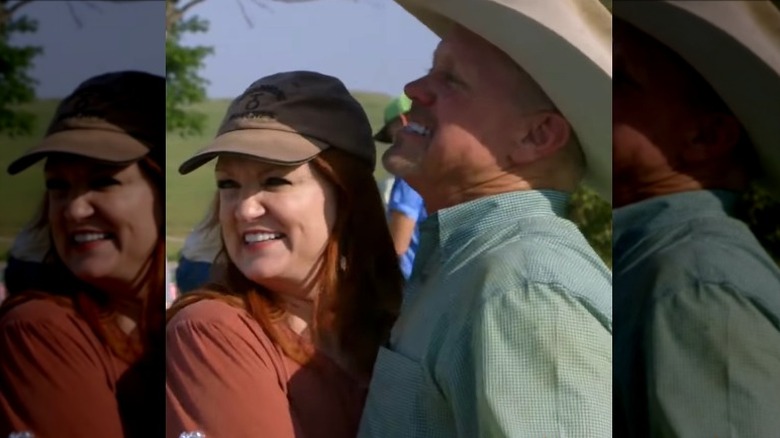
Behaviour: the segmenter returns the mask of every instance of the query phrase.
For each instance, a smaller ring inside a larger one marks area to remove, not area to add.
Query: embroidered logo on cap
[[[266,108],[287,99],[286,95],[280,88],[270,85],[262,85],[252,89],[236,106],[242,110],[230,115],[228,120],[245,119],[249,119],[263,121],[271,121],[276,120],[276,112],[265,110],[259,108]]]
[[[63,104],[63,106],[57,118],[57,121],[74,118],[78,118],[82,119],[86,118],[103,119],[105,115],[104,111],[98,110],[101,106],[98,92],[86,91],[77,94]]]

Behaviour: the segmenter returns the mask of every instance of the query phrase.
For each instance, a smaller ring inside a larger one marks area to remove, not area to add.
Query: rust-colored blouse
[[[271,340],[260,324],[245,311],[222,301],[210,299],[194,303],[179,311],[167,325],[167,366],[166,393],[167,437],[176,438],[183,432],[201,432],[208,438],[352,438],[356,436],[367,389],[366,384],[360,384],[333,362],[320,355],[311,364],[302,367],[284,354]]]
[[[84,319],[72,307],[69,300],[58,301],[42,298],[22,303],[8,310],[0,320],[0,437],[6,437],[13,432],[32,432],[36,438],[54,437],[61,438],[150,436],[150,432],[132,432],[139,424],[138,407],[144,404],[146,409],[153,408],[154,396],[143,395],[135,370],[112,353],[107,346],[103,345]],[[149,423],[155,420],[146,414],[141,416]],[[163,409],[161,401],[156,403],[158,411]],[[162,395],[161,388],[157,394],[158,401]]]

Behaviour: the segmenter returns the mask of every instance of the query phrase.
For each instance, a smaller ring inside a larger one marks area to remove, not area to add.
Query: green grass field
[[[43,191],[42,164],[38,164],[26,171],[14,176],[7,175],[6,170],[11,161],[19,157],[22,153],[41,139],[56,108],[57,101],[49,100],[42,100],[20,107],[21,110],[28,111],[37,116],[34,131],[30,136],[15,138],[0,135],[0,198],[1,202],[0,207],[0,260],[4,259],[9,248],[13,237],[22,226],[31,218],[42,199]]]
[[[184,138],[177,135],[169,135],[167,139],[166,162],[166,204],[167,246],[169,258],[175,258],[188,232],[201,218],[215,191],[213,175],[213,163],[185,176],[179,175],[177,168],[186,158],[211,141],[229,104],[229,100],[215,99],[196,105],[192,109],[207,115],[207,120],[203,135]],[[3,201],[0,216],[0,260],[5,259],[13,237],[35,212],[43,194],[42,164],[11,178],[5,171],[8,164],[41,138],[56,107],[56,101],[44,100],[23,108],[37,115],[36,133],[26,138],[10,139],[0,135],[0,197]],[[355,96],[365,108],[374,131],[381,127],[383,109],[392,97],[381,94],[354,92]],[[378,164],[375,175],[378,179],[387,177],[387,172]],[[378,144],[377,157],[381,156],[387,146]]]

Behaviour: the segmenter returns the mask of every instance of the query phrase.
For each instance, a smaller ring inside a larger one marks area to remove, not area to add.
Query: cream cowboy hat
[[[456,23],[479,35],[506,53],[535,80],[570,123],[581,144],[587,163],[584,183],[593,189],[606,201],[611,202],[612,194],[612,72],[611,13],[597,0],[396,0],[396,2],[442,38],[451,25]]]
[[[754,144],[763,172],[760,179],[776,196],[780,197],[780,10],[769,1],[616,1],[613,5],[613,13],[673,50],[691,65],[712,87],[740,121]]]

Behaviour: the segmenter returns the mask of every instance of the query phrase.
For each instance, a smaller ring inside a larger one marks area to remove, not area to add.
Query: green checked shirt
[[[733,217],[738,194],[724,191],[694,191],[657,197],[614,210],[615,296],[615,436],[630,438],[780,438],[780,271],[746,225]]]
[[[612,437],[612,319],[611,274],[573,223],[563,218],[568,199],[564,193],[550,191],[528,191],[491,196],[439,211],[421,224],[421,242],[399,320],[395,323],[389,344],[380,349],[358,437],[426,438],[523,437],[576,437],[589,438]]]

